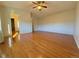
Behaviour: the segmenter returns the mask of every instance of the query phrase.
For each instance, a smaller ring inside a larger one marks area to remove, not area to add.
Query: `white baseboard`
[[[56,33],[68,35],[72,35],[73,37],[73,34],[63,33],[59,32],[55,32],[51,31],[53,32],[49,31],[47,31],[37,30],[35,31],[46,32]]]
[[[31,33],[33,32],[27,32],[25,33],[19,33],[22,34]]]
[[[75,36],[73,36],[77,46],[79,49],[79,41],[77,37]]]

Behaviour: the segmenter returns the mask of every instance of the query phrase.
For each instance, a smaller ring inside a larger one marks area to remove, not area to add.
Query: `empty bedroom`
[[[79,2],[77,1],[0,1],[0,58],[79,58]]]

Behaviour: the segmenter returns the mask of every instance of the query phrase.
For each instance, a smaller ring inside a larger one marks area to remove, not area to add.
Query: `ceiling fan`
[[[47,6],[43,4],[45,4],[45,1],[38,1],[34,2],[31,2],[36,5],[36,6],[32,8],[37,8],[40,12],[42,9],[43,8],[47,8]]]

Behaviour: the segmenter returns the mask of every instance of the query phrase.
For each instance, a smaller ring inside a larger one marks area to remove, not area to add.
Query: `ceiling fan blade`
[[[42,3],[45,3],[45,1],[42,1]]]
[[[37,1],[38,4],[42,3],[40,2],[42,1]]]
[[[41,7],[47,8],[47,6],[43,6]]]
[[[32,2],[34,4],[38,5],[38,3]]]
[[[36,6],[34,7],[32,8],[34,8],[38,7]]]

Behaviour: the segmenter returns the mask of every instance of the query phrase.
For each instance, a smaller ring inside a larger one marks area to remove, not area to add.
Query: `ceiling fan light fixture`
[[[38,11],[39,10],[42,10],[42,7],[41,6],[37,6]]]
[[[40,12],[43,8],[47,8],[47,6],[43,4],[45,4],[45,1],[38,1],[34,2],[31,2],[37,6],[33,7],[34,8],[38,9]]]

